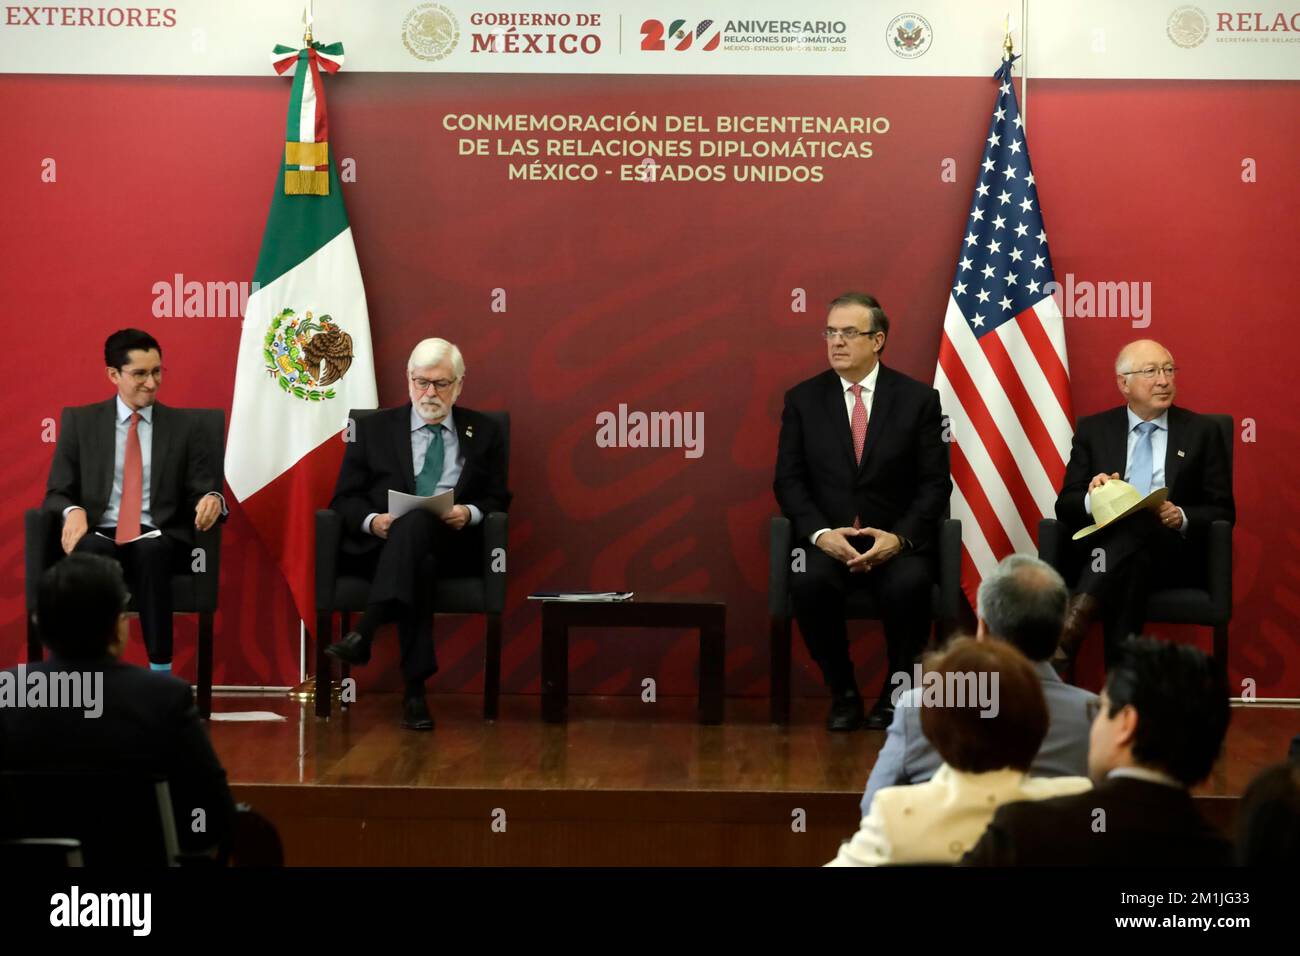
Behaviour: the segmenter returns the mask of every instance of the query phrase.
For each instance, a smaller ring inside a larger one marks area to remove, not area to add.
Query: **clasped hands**
[[[898,536],[892,533],[873,528],[842,527],[824,532],[818,536],[816,544],[826,554],[847,566],[850,572],[867,572],[891,559],[902,550],[902,543]],[[859,553],[847,539],[860,536],[874,537],[873,545],[865,552]]]
[[[1183,515],[1180,509],[1167,499],[1156,511],[1157,516],[1164,526],[1176,530],[1180,529],[1183,524]],[[1121,480],[1122,476],[1118,472],[1109,474],[1099,473],[1091,479],[1088,489],[1090,494],[1098,487],[1112,480]]]
[[[461,530],[471,520],[471,513],[466,505],[454,505],[447,513],[441,516],[441,520],[448,526],[454,530]],[[379,537],[384,539],[388,537],[391,526],[395,519],[391,513],[385,513],[377,516],[372,520],[370,528],[372,533]]]

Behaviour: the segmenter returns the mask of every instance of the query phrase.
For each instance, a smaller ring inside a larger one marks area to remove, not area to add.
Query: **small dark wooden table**
[[[637,592],[631,600],[619,602],[544,601],[542,611],[542,715],[545,722],[558,723],[567,720],[568,678],[568,632],[571,627],[638,628],[696,628],[700,634],[699,685],[699,722],[706,724],[722,723],[724,711],[725,624],[725,602],[721,597]]]

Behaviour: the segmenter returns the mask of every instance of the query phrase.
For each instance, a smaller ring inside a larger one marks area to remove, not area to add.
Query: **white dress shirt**
[[[855,384],[862,384],[861,398],[865,407],[869,427],[874,392],[880,366],[878,360],[870,372],[859,382],[854,382],[840,376],[847,417],[851,428],[853,413],[857,398],[850,390]],[[825,528],[816,530],[810,537],[811,542],[815,545],[819,536],[831,528]]]
[[[454,411],[449,411],[447,415],[438,425],[441,429],[444,449],[443,466],[434,494],[441,494],[455,489],[463,471],[464,459],[459,450],[459,438],[453,419]],[[434,435],[424,426],[431,424],[423,419],[412,404],[410,412],[411,443],[414,474],[418,476],[423,468]],[[470,513],[469,525],[478,525],[482,520],[482,514],[478,506],[466,505]],[[364,521],[362,527],[364,532],[371,533],[372,521],[379,513],[371,513]]]
[[[1152,476],[1150,489],[1153,491],[1165,487],[1165,465],[1168,442],[1168,410],[1150,421],[1157,426],[1151,435],[1152,463]],[[1126,451],[1126,472],[1123,479],[1130,484],[1132,478],[1131,469],[1135,451],[1141,436],[1136,427],[1144,421],[1130,407],[1126,407],[1128,429]],[[1091,494],[1089,490],[1084,497],[1084,510],[1091,517]],[[1187,518],[1182,508],[1178,508],[1183,521],[1178,530],[1185,534],[1187,526]]]

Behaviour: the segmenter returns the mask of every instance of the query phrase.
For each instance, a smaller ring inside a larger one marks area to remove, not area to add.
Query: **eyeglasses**
[[[1178,367],[1171,365],[1166,365],[1161,367],[1149,366],[1143,368],[1120,373],[1126,375],[1137,375],[1146,380],[1154,380],[1158,373],[1163,373],[1166,379],[1172,380],[1178,371]]]
[[[438,394],[445,394],[449,392],[452,387],[458,383],[461,379],[445,380],[430,380],[423,378],[410,378],[411,382],[418,392],[425,393],[431,388]]]
[[[881,333],[881,330],[877,330],[861,331],[854,328],[838,329],[827,327],[822,334],[825,339],[830,340],[837,336],[841,337],[845,342],[850,343],[862,337],[873,336]]]
[[[136,383],[141,384],[151,378],[156,381],[160,381],[165,370],[162,366],[150,370],[136,369],[122,369],[121,374],[129,377]]]

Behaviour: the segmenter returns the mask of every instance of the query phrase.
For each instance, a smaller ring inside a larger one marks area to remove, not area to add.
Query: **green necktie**
[[[427,424],[422,426],[431,433],[431,440],[425,456],[422,468],[416,480],[416,494],[422,496],[434,495],[443,470],[444,456],[444,444],[441,424],[435,425]]]

